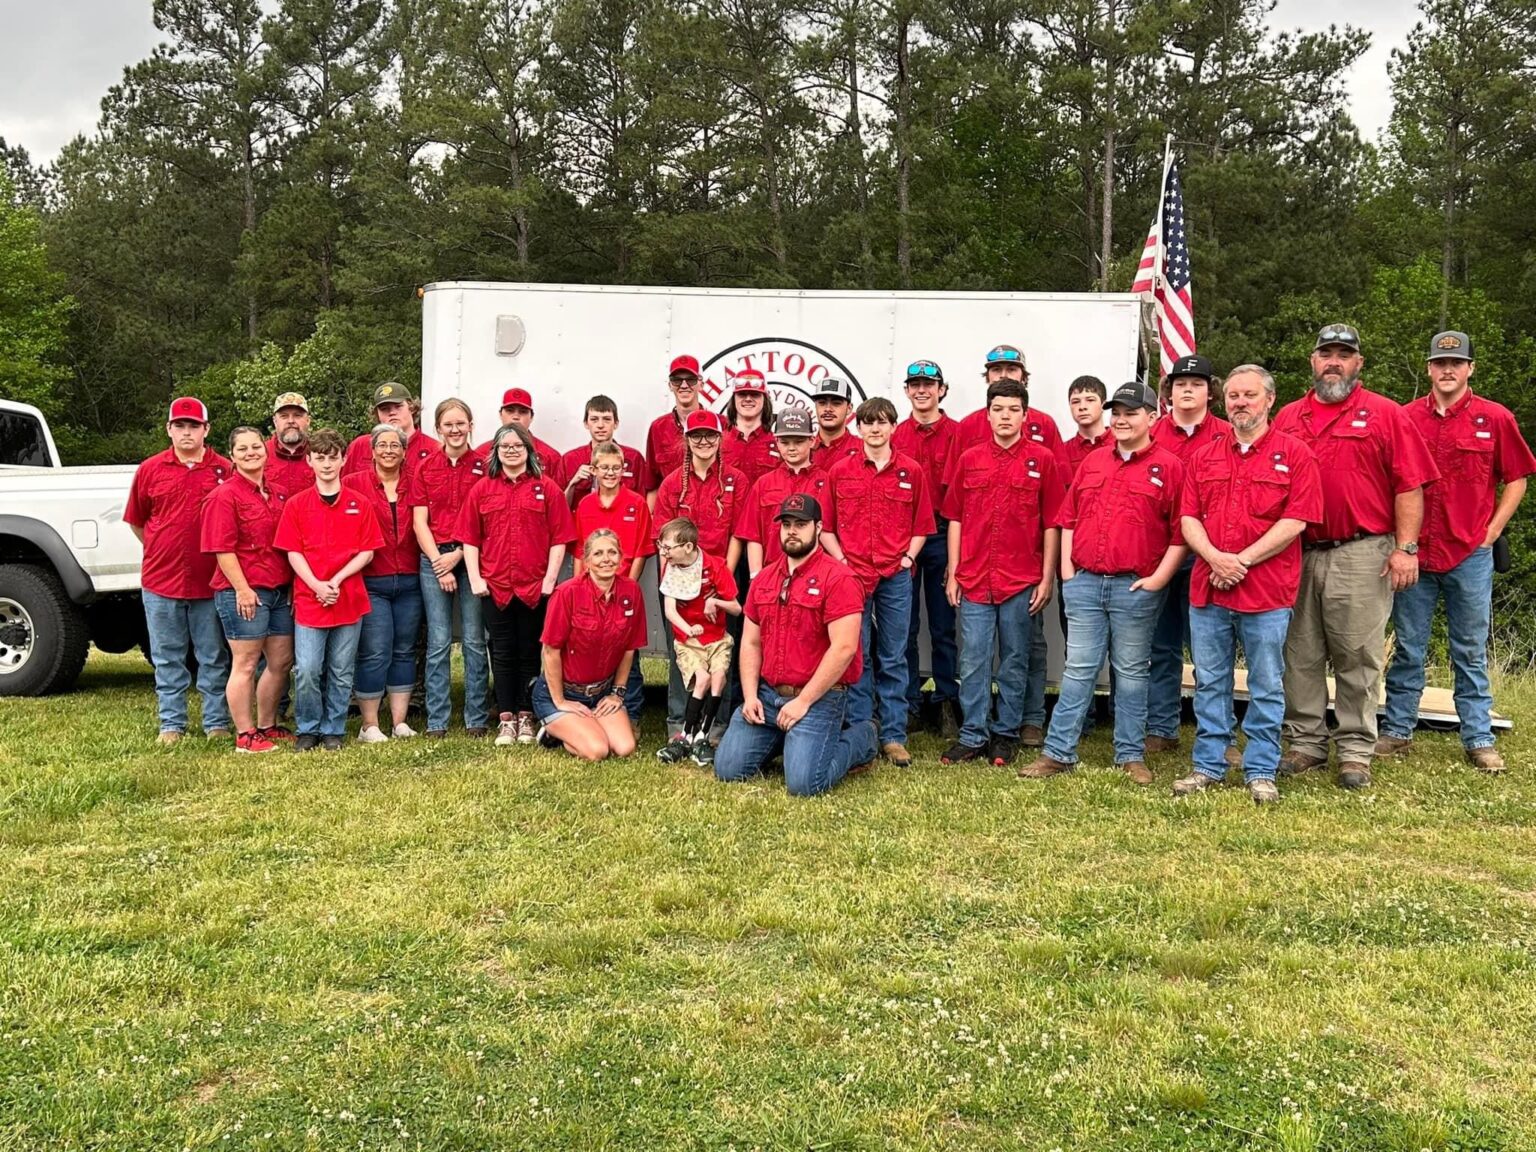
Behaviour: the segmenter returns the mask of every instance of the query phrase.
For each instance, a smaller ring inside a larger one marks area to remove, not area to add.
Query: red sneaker
[[[275,725],[264,728],[260,728],[256,730],[260,735],[269,741],[291,741],[296,737],[292,731],[281,725]]]
[[[275,749],[276,745],[259,730],[254,729],[249,731],[240,733],[236,738],[235,749],[237,753],[260,753],[269,752]]]

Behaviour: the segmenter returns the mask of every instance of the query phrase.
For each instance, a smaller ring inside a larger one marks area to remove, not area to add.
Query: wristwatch
[[[1396,550],[1401,551],[1411,556],[1416,556],[1419,551],[1419,545],[1417,541],[1413,541],[1406,543],[1396,543]]]

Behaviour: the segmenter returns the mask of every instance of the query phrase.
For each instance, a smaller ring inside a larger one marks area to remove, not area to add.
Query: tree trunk
[[[873,258],[868,214],[869,206],[868,174],[862,130],[857,52],[858,45],[856,17],[849,15],[847,37],[848,64],[849,121],[855,148],[855,179],[858,202],[861,267],[861,279],[865,288],[872,288]]]
[[[243,138],[243,151],[241,169],[242,199],[242,239],[253,241],[257,216],[254,183],[254,144],[250,133],[246,132]],[[256,295],[253,289],[248,289],[246,296],[246,333],[248,341],[254,346],[258,338],[259,315]]]
[[[1113,253],[1113,218],[1114,168],[1116,145],[1116,77],[1117,61],[1114,49],[1117,36],[1116,13],[1116,0],[1108,0],[1106,21],[1108,32],[1105,55],[1106,92],[1104,150],[1101,203],[1100,252],[1100,290],[1107,293],[1110,289],[1110,272]]]
[[[1444,330],[1448,322],[1450,288],[1456,261],[1456,246],[1454,237],[1456,198],[1460,177],[1461,160],[1460,151],[1460,120],[1454,119],[1450,122],[1447,141],[1448,171],[1443,204],[1442,283],[1439,316],[1439,328]]]
[[[902,11],[896,15],[896,92],[897,206],[898,227],[897,257],[901,286],[908,290],[912,285],[910,186],[911,158],[911,80],[909,70],[909,37],[911,17]]]
[[[517,198],[513,215],[516,255],[517,262],[520,268],[527,268],[529,261],[529,225],[527,209],[522,199],[523,181],[521,170],[521,134],[514,114],[508,118],[508,162],[511,186],[514,194]]]

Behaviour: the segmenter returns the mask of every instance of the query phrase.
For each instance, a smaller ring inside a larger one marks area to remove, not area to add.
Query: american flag
[[[1166,164],[1159,210],[1147,239],[1132,291],[1153,293],[1160,348],[1162,375],[1166,375],[1177,358],[1195,353],[1190,257],[1185,222],[1184,202],[1178,164],[1170,156]]]

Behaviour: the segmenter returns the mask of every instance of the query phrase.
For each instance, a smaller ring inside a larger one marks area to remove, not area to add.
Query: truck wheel
[[[67,690],[75,681],[85,661],[89,645],[89,633],[83,612],[70,601],[61,584],[50,571],[33,565],[9,564],[0,566],[0,696],[32,696]]]

